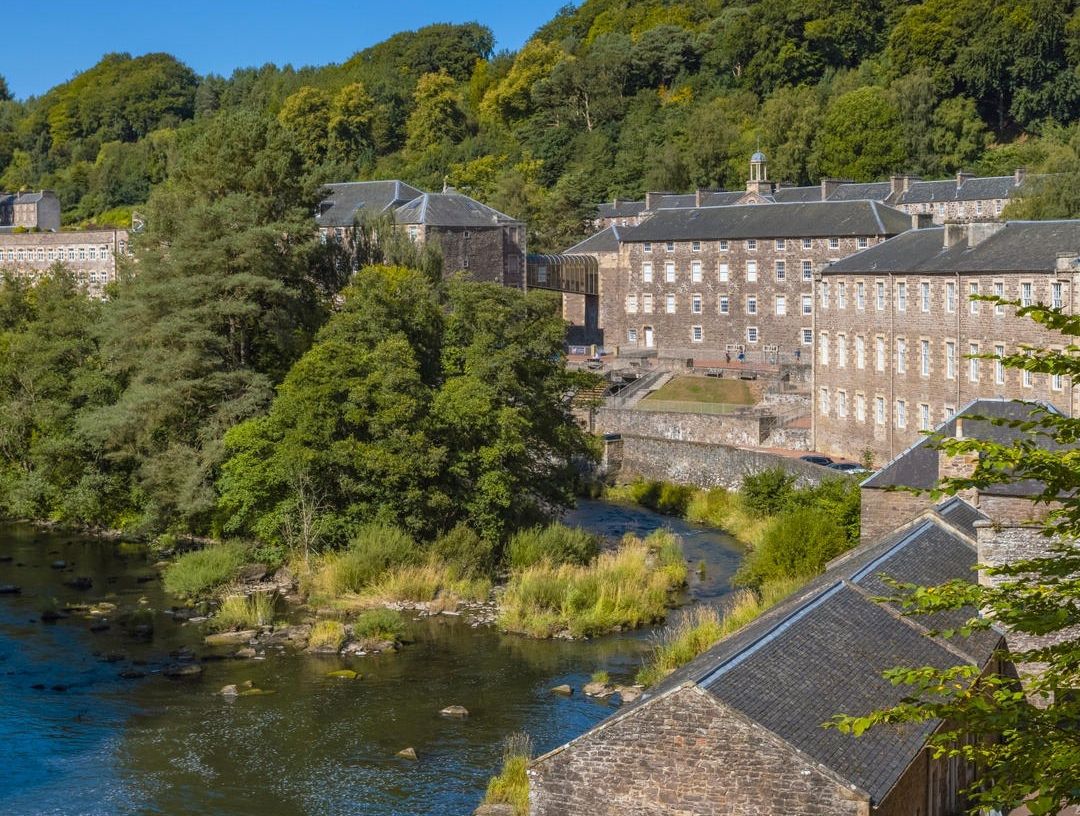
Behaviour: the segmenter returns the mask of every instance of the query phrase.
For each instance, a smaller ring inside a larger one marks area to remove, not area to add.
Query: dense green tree
[[[414,96],[414,108],[406,123],[407,147],[412,151],[421,152],[445,140],[456,141],[464,134],[464,119],[455,82],[447,73],[433,73],[424,75],[418,80]]]
[[[147,208],[147,230],[136,243],[137,272],[120,283],[106,316],[102,352],[110,373],[124,388],[113,405],[82,415],[81,427],[107,451],[115,465],[132,473],[144,530],[160,530],[172,526],[195,531],[209,531],[216,498],[213,485],[222,456],[222,437],[232,425],[263,410],[275,384],[304,349],[324,314],[324,305],[337,281],[315,236],[309,210],[312,193],[304,188],[300,159],[283,130],[273,121],[253,113],[233,113],[215,118],[184,144],[168,181],[154,190]]]
[[[331,104],[328,124],[330,152],[339,158],[355,162],[368,158],[373,148],[372,139],[372,125],[375,113],[375,102],[362,83],[352,83],[340,89],[335,95]]]
[[[304,87],[286,99],[278,114],[278,121],[291,135],[296,148],[306,161],[313,165],[317,164],[326,158],[329,140],[329,132],[331,112],[331,103],[326,93],[316,88]]]
[[[0,102],[10,101],[13,97],[12,96],[6,80],[1,74],[0,77]]]
[[[904,153],[901,122],[898,108],[884,89],[867,86],[844,94],[831,102],[826,112],[817,146],[816,166],[820,175],[851,179],[858,181],[871,181],[903,168],[906,158]]]
[[[568,417],[565,393],[572,380],[561,365],[562,324],[550,298],[540,293],[530,295],[487,284],[453,280],[445,287],[422,273],[401,267],[364,267],[344,294],[344,303],[284,380],[267,415],[240,424],[225,438],[231,457],[221,470],[221,503],[226,531],[252,533],[271,543],[283,543],[303,500],[321,507],[319,526],[327,544],[342,544],[357,525],[370,520],[391,521],[427,537],[465,521],[491,540],[501,540],[507,531],[536,519],[546,507],[568,505],[572,499],[572,458],[589,453],[585,436]]]

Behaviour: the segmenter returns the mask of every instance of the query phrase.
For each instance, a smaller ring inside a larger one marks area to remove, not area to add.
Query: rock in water
[[[0,585],[0,595],[12,595],[21,593],[21,589],[19,586],[8,584]]]
[[[567,684],[560,685],[557,685],[549,690],[554,694],[565,696],[571,696],[574,690]]]
[[[92,578],[85,576],[81,576],[63,582],[66,587],[78,590],[88,590],[92,588],[93,584]]]
[[[598,682],[591,682],[585,685],[583,691],[585,695],[602,699],[610,696],[615,693],[615,689],[607,684]]]
[[[235,697],[239,695],[239,690],[235,684],[230,684],[225,686],[221,689],[219,693],[223,696],[228,697]]]
[[[137,670],[125,670],[120,672],[118,676],[122,679],[132,680],[135,679],[140,679],[145,677],[145,673]]]
[[[333,671],[327,673],[327,677],[334,678],[351,680],[358,679],[359,675],[356,671],[348,669],[342,669]]]
[[[640,685],[634,685],[632,686],[616,686],[615,691],[619,696],[623,704],[634,702],[641,696],[645,688]]]
[[[457,718],[466,718],[470,715],[468,711],[464,706],[458,705],[451,705],[442,709],[439,713],[444,717]]]
[[[203,669],[201,665],[189,663],[187,664],[176,664],[167,666],[162,670],[162,674],[167,677],[177,679],[182,679],[198,677],[202,673]]]
[[[233,656],[239,659],[253,659],[256,655],[256,650],[251,647],[245,647],[236,651]]]
[[[224,632],[207,635],[204,639],[204,643],[209,646],[219,646],[234,645],[246,643],[257,635],[257,631],[253,629],[233,632]]]
[[[237,575],[237,581],[244,584],[257,584],[265,579],[269,570],[268,566],[264,564],[255,563],[242,566]]]
[[[408,747],[397,752],[396,756],[414,761],[418,760],[417,753],[413,747]]]
[[[50,564],[51,568],[57,570],[61,570],[65,569],[67,565],[66,561],[62,560],[55,560]]]
[[[474,816],[514,816],[515,811],[512,805],[504,803],[498,803],[494,804],[483,804],[474,811]]]
[[[253,687],[241,691],[238,696],[246,697],[271,695],[277,692],[273,690],[265,690]]]

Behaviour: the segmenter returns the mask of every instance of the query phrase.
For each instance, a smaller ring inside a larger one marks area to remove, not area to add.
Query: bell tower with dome
[[[746,188],[748,194],[754,194],[763,198],[772,196],[775,189],[774,183],[768,180],[767,158],[764,153],[759,150],[753,153],[750,160],[750,175]],[[752,200],[754,196],[747,196]]]

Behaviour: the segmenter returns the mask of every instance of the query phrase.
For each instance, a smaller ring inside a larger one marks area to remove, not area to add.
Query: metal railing
[[[624,408],[640,397],[658,383],[659,379],[669,376],[668,372],[654,371],[643,375],[617,393],[607,399],[606,407],[613,408]]]

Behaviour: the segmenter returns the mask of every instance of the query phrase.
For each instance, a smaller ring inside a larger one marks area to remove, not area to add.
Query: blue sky
[[[482,22],[494,31],[497,49],[518,49],[538,27],[551,18],[568,0],[395,0],[261,0],[186,0],[182,2],[118,0],[52,0],[25,14],[34,34],[7,38],[0,52],[0,70],[16,99],[38,95],[96,63],[105,52],[129,52],[135,55],[157,51],[172,53],[199,73],[230,74],[234,68],[265,64],[319,65],[345,60],[354,53],[397,32],[436,22]]]

